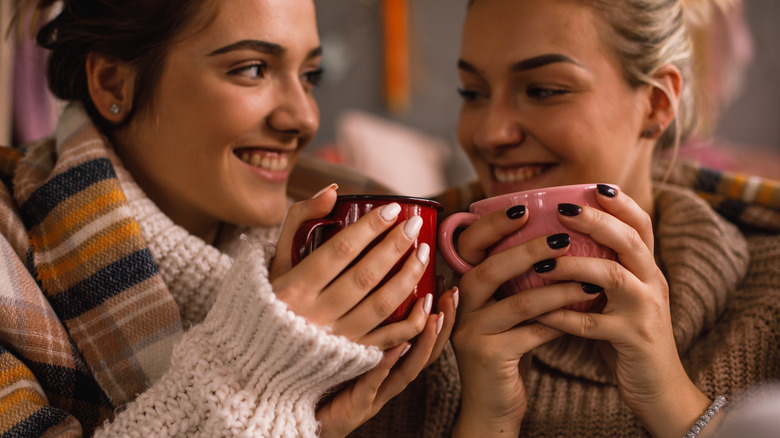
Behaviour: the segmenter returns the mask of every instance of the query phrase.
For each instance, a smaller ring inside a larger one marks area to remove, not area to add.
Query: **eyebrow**
[[[242,40],[215,50],[209,53],[208,56],[214,56],[238,50],[250,50],[274,56],[281,56],[288,50],[279,44],[258,40]],[[308,53],[306,59],[310,59],[322,55],[322,46],[313,49]]]
[[[511,65],[509,69],[512,72],[520,72],[538,68],[551,64],[561,62],[570,63],[578,66],[582,65],[569,57],[561,54],[545,54],[517,62]],[[457,63],[458,68],[462,70],[477,74],[479,73],[478,69],[471,64],[461,59]]]

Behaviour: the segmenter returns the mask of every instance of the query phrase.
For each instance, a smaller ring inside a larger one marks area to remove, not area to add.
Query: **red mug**
[[[389,195],[346,195],[338,196],[335,206],[329,215],[323,218],[306,221],[298,229],[293,238],[291,259],[293,266],[297,264],[312,251],[346,227],[354,223],[365,214],[375,208],[392,203],[398,203],[401,207],[395,225],[415,215],[421,216],[423,224],[418,235],[407,252],[389,271],[372,292],[380,287],[401,269],[406,259],[421,243],[427,243],[432,251],[436,249],[437,227],[437,215],[443,209],[440,203],[429,199],[413,197]],[[387,324],[405,319],[409,314],[414,303],[429,292],[436,298],[436,275],[435,260],[430,260],[422,276],[408,298],[382,323]],[[376,238],[352,263],[350,267],[387,235],[389,230]]]
[[[579,184],[574,185],[551,187],[500,195],[484,199],[471,204],[468,212],[455,213],[442,221],[439,231],[439,249],[443,259],[456,272],[463,274],[474,268],[457,254],[453,240],[456,229],[470,225],[480,218],[494,211],[517,205],[525,205],[529,216],[525,225],[518,230],[506,236],[488,250],[488,255],[493,255],[525,242],[535,237],[560,233],[568,233],[571,238],[571,246],[566,255],[605,258],[615,260],[617,256],[613,250],[592,240],[589,236],[566,228],[559,222],[557,208],[559,203],[570,203],[589,206],[603,211],[596,199],[597,184]],[[544,280],[531,269],[524,274],[508,281],[499,288],[495,295],[496,300],[529,289],[551,284],[550,280]],[[593,300],[566,307],[574,310],[592,312],[600,312],[606,303],[606,297],[602,291],[599,297]]]

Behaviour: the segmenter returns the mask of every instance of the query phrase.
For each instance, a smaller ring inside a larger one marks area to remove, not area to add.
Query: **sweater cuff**
[[[258,405],[265,405],[278,412],[266,412],[259,415],[267,420],[288,425],[283,427],[278,424],[273,428],[294,426],[303,435],[316,434],[317,423],[314,417],[316,403],[328,389],[362,374],[378,364],[382,356],[380,349],[360,345],[340,336],[336,336],[288,310],[286,304],[277,298],[269,281],[266,258],[269,253],[263,244],[251,242],[247,240],[235,261],[212,308],[203,323],[191,330],[202,335],[190,333],[208,344],[207,350],[224,362],[241,388],[258,393]],[[174,353],[174,361],[178,356],[185,362],[202,361],[203,357],[192,357],[210,353],[200,348],[192,349],[192,342],[183,342]]]

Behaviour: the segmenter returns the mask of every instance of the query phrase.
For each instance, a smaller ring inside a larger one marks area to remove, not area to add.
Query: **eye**
[[[472,102],[476,101],[485,97],[485,95],[480,92],[463,88],[459,88],[457,91],[461,97],[465,102]]]
[[[228,72],[229,75],[236,76],[243,76],[251,78],[264,78],[268,67],[266,63],[262,62],[257,62],[252,64],[251,64],[237,68]]]
[[[321,83],[324,72],[323,68],[319,68],[309,72],[307,72],[302,75],[302,79],[306,82],[313,86],[317,86]]]
[[[542,100],[565,94],[569,92],[568,90],[559,88],[555,88],[535,86],[532,86],[527,89],[526,93],[531,99],[538,100]]]

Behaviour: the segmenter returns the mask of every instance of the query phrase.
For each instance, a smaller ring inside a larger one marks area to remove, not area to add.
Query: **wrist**
[[[687,377],[684,384],[676,385],[665,391],[663,396],[657,398],[645,407],[644,412],[637,412],[637,415],[648,430],[655,437],[684,436],[704,412],[709,408],[712,401],[697,388]]]

